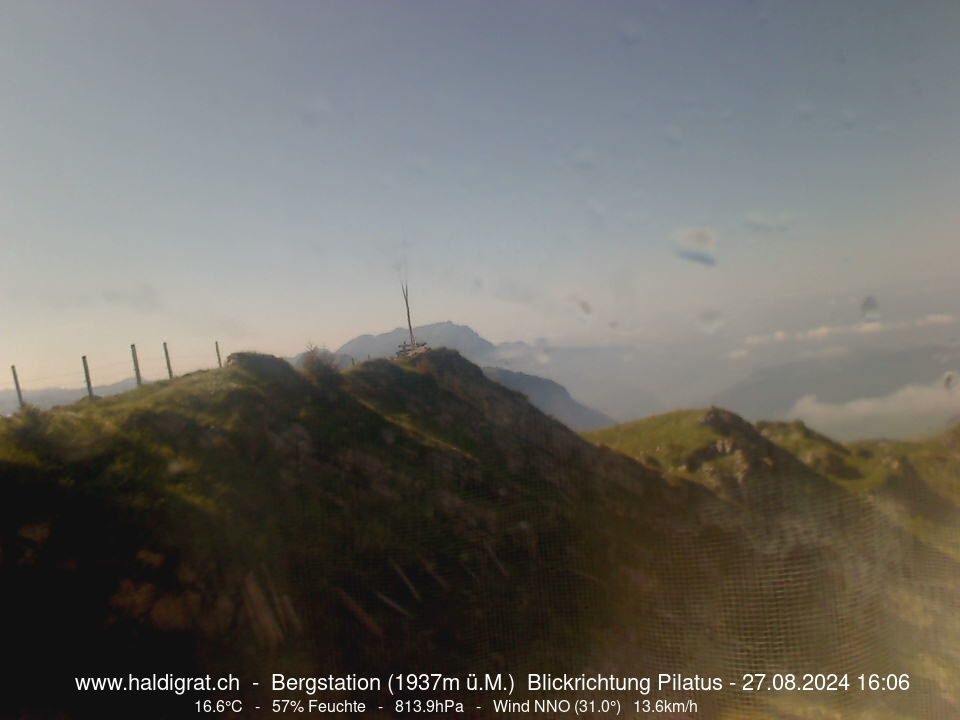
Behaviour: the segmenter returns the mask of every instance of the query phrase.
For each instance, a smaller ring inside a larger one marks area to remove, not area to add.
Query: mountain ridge
[[[505,359],[498,355],[498,346],[485,339],[468,326],[445,321],[416,327],[414,331],[417,340],[425,342],[431,347],[455,350],[471,361],[483,367],[487,376],[510,388],[526,395],[535,406],[577,431],[591,430],[615,422],[610,417],[575,400],[567,388],[554,380],[531,373],[500,367],[497,361]],[[399,345],[408,340],[408,329],[398,327],[392,331],[376,335],[370,334],[361,335],[347,342],[330,355],[339,366],[346,367],[350,359],[392,358]]]
[[[80,664],[101,675],[146,671],[160,661],[187,674],[233,672],[252,678],[274,670],[380,675],[426,663],[454,674],[489,667],[578,673],[593,668],[733,674],[757,666],[841,666],[850,671],[906,662],[886,637],[891,627],[910,653],[929,640],[924,704],[950,717],[949,641],[956,629],[942,601],[896,581],[888,557],[920,557],[947,582],[957,566],[928,547],[924,532],[908,536],[855,492],[783,458],[749,423],[723,411],[695,415],[696,449],[712,445],[717,454],[677,472],[586,441],[452,351],[433,350],[406,361],[374,360],[341,371],[322,361],[297,369],[277,357],[236,353],[222,370],[204,371],[47,412],[30,409],[0,421],[0,576],[10,611],[0,616],[0,626],[22,673],[11,677],[17,691],[0,701],[24,718],[51,714],[91,717],[74,694],[51,691],[49,677],[72,677]],[[744,476],[749,492],[728,499],[698,477],[733,454],[758,449]],[[702,698],[704,717],[770,716],[772,698],[732,696]],[[864,698],[836,697],[833,716],[797,697],[789,710],[797,717],[851,717]],[[936,623],[917,631],[886,597],[892,589],[911,602],[925,602]],[[914,469],[950,468],[952,445],[946,442]],[[687,418],[659,428],[684,446]],[[44,661],[46,693],[25,672]],[[911,700],[887,696],[882,701],[891,712]],[[874,552],[878,538],[898,550],[883,557]],[[788,603],[778,588],[789,578],[796,595]],[[770,643],[770,622],[778,626],[779,642]]]

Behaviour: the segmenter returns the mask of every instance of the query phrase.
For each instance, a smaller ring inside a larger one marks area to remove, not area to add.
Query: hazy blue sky
[[[716,353],[734,362],[763,346],[818,327],[855,329],[863,296],[873,293],[898,330],[935,313],[945,328],[955,312],[960,184],[960,3],[952,2],[321,2],[70,2],[0,2],[0,367],[16,362],[30,382],[72,375],[82,352],[111,380],[125,373],[129,342],[139,342],[149,373],[159,373],[159,342],[169,340],[181,367],[212,360],[212,343],[293,354],[309,340],[333,347],[357,334],[387,330],[403,322],[398,278],[409,276],[416,321],[459,320],[494,340],[547,338],[557,342],[669,342],[716,329]]]

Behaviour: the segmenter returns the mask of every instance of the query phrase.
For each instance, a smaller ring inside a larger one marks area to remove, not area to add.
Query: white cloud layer
[[[892,322],[870,321],[845,325],[822,325],[815,328],[793,332],[779,330],[768,334],[748,336],[745,340],[745,344],[752,347],[786,342],[802,342],[819,341],[840,336],[863,335],[871,335],[920,328],[951,325],[957,323],[957,318],[951,314],[937,313],[927,315],[914,320]]]
[[[812,395],[799,399],[788,414],[791,419],[801,419],[816,429],[843,440],[881,436],[899,438],[911,437],[937,431],[960,418],[960,393],[955,386],[949,387],[943,379],[929,385],[911,384],[884,396],[858,399],[843,403],[822,402]]]

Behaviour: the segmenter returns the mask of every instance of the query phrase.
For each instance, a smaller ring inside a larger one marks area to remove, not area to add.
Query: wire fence
[[[55,370],[49,368],[11,365],[8,372],[0,374],[0,413],[10,412],[35,400],[39,405],[48,405],[57,401],[69,401],[86,395],[111,394],[125,390],[132,386],[164,380],[198,370],[222,367],[223,355],[219,341],[214,341],[208,353],[177,354],[165,341],[161,345],[162,351],[141,353],[136,344],[130,344],[124,360],[113,354],[107,360],[84,355],[77,358],[75,371],[65,372],[62,367]],[[98,378],[111,378],[104,383]]]

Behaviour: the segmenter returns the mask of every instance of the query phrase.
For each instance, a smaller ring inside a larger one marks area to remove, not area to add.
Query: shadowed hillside
[[[17,661],[1,711],[26,718],[127,712],[143,716],[143,699],[132,695],[100,697],[73,692],[72,676],[158,672],[234,674],[266,682],[270,673],[378,675],[436,669],[452,675],[470,672],[596,672],[636,675],[676,672],[701,675],[788,671],[903,672],[908,665],[883,631],[896,618],[885,595],[894,549],[930,559],[930,576],[945,569],[920,536],[906,535],[871,503],[820,473],[734,415],[712,410],[705,422],[681,415],[622,437],[638,437],[636,459],[586,441],[451,351],[432,351],[405,362],[378,360],[341,372],[320,361],[298,371],[277,357],[234,355],[226,367],[47,412],[29,410],[0,422],[0,584],[5,590],[1,633]],[[904,696],[821,698],[732,694],[697,696],[702,717],[770,717],[882,717],[955,716],[947,659],[931,652],[920,689]],[[182,716],[185,707],[179,698],[158,695],[149,701],[159,716]],[[956,629],[939,614],[946,605],[927,602],[928,632]],[[265,698],[245,685],[248,707]],[[928,601],[907,593],[902,603]]]
[[[941,687],[940,701],[926,695],[895,709],[909,717],[951,717],[956,714],[960,669],[954,649],[960,641],[960,626],[956,613],[960,600],[960,428],[919,442],[863,441],[844,446],[796,421],[750,423],[732,413],[715,408],[671,413],[586,434],[592,441],[625,453],[679,481],[694,482],[764,518],[783,511],[783,502],[770,502],[788,492],[787,514],[817,536],[833,562],[852,570],[842,584],[828,590],[832,601],[853,602],[873,596],[869,606],[861,608],[860,621],[881,623],[885,628],[882,640],[870,648],[869,665],[885,659],[911,671],[924,688]],[[798,568],[790,564],[775,569],[767,585],[780,583],[792,589],[798,585]],[[853,596],[843,599],[843,586],[852,580]],[[872,557],[866,575],[862,562]],[[767,488],[763,493],[748,492],[750,488]],[[762,575],[764,567],[753,568]]]
[[[494,367],[485,367],[484,372],[488,377],[511,389],[524,394],[538,409],[574,430],[585,431],[608,426],[614,422],[609,417],[576,401],[563,386],[551,380],[528,374]]]

